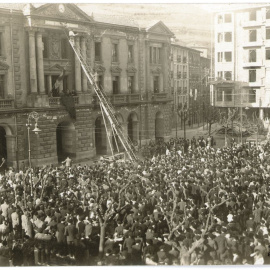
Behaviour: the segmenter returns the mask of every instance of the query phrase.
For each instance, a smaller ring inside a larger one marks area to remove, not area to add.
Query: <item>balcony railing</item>
[[[170,97],[168,93],[154,93],[152,97],[153,101],[166,101],[170,99]]]
[[[13,108],[14,106],[14,100],[12,99],[2,99],[4,100],[0,100],[0,109]]]
[[[61,104],[61,98],[59,97],[49,97],[49,106],[60,106]],[[77,96],[73,96],[73,99],[76,106],[79,102],[79,97]]]

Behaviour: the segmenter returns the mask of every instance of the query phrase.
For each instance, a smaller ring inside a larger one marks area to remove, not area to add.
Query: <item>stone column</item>
[[[86,39],[87,38],[83,37],[81,39],[81,49],[83,58],[85,61],[87,57],[86,50]],[[84,71],[82,69],[81,73],[82,71],[82,91],[85,92],[87,91],[87,78]]]
[[[39,90],[40,94],[45,94],[44,77],[44,72],[43,55],[43,49],[42,36],[41,32],[37,32],[37,64],[38,78],[38,82]]]
[[[31,93],[37,93],[37,80],[36,65],[36,61],[35,42],[35,33],[34,31],[30,31],[28,32],[29,36],[29,55],[30,73],[30,87]]]
[[[168,75],[169,70],[168,63],[168,45],[165,43],[163,43],[162,51],[161,60],[163,64],[162,71],[162,75],[161,75],[163,78],[163,84],[161,84],[162,90],[162,92],[168,92],[168,79],[169,73]]]
[[[75,88],[76,92],[81,92],[81,67],[80,62],[78,58],[75,53]],[[75,44],[76,48],[80,48],[80,38],[81,37],[77,36],[75,38]]]

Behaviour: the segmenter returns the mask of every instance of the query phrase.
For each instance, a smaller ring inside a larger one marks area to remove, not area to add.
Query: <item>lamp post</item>
[[[31,166],[32,168],[31,159],[31,144],[30,135],[31,119],[34,119],[35,121],[35,128],[33,129],[33,133],[34,131],[36,135],[37,134],[41,131],[38,127],[38,120],[40,116],[39,115],[37,112],[32,112],[28,114],[27,122],[26,127],[27,127],[28,143],[28,157],[30,173],[30,177],[31,191],[31,196],[33,193],[32,177]]]

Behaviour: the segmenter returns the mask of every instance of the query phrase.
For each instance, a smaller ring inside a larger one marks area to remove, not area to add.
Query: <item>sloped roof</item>
[[[131,18],[129,17],[116,15],[112,15],[93,13],[94,14],[89,14],[87,15],[92,16],[93,20],[100,23],[104,23],[118,25],[133,27],[139,28],[137,27],[139,27],[137,22]]]

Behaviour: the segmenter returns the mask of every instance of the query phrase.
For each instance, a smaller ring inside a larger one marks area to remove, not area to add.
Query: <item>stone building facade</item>
[[[202,57],[200,51],[173,43],[171,46],[171,53],[170,57],[171,63],[171,92],[173,97],[174,111],[175,112],[184,108],[188,109],[190,124],[194,124],[203,121],[203,109],[209,105],[210,95],[210,87],[209,83],[210,69],[210,59],[206,57]],[[178,122],[182,127],[181,117],[178,117]]]
[[[0,156],[6,157],[9,165],[20,166],[23,161],[28,165],[29,157],[29,140],[31,144],[31,161],[33,165],[40,165],[59,162],[68,156],[77,161],[103,154],[111,154],[110,145],[116,152],[118,139],[114,139],[111,129],[103,119],[98,100],[81,67],[68,41],[69,31],[73,31],[75,45],[79,47],[82,55],[95,72],[98,83],[110,100],[116,111],[116,116],[121,123],[124,131],[134,143],[142,144],[151,139],[169,137],[171,132],[172,99],[170,93],[170,62],[169,58],[172,33],[161,21],[149,26],[139,27],[135,22],[124,19],[116,22],[111,18],[86,14],[74,4],[48,4],[36,6],[29,4],[18,4],[14,5],[2,4],[0,9]],[[72,118],[61,102],[61,94],[72,96],[76,111],[76,121]],[[30,118],[31,126],[28,139],[27,126],[29,114],[34,111],[38,113],[38,126],[41,130],[37,136],[33,131],[35,120]],[[55,91],[56,83],[59,92]],[[63,79],[58,81],[62,73]]]

